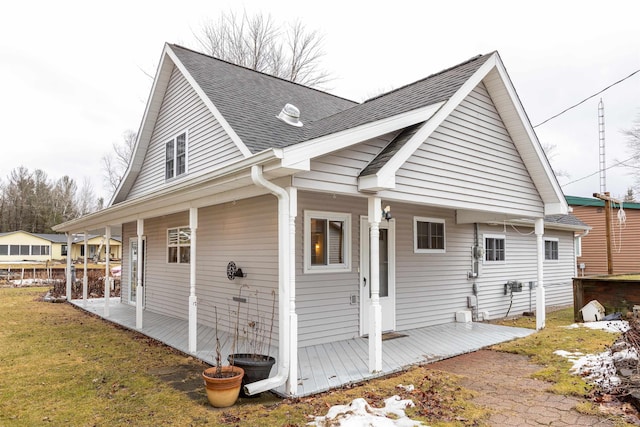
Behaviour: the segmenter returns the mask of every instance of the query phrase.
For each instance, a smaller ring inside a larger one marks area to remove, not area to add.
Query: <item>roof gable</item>
[[[497,52],[495,52],[483,58],[482,65],[476,68],[473,74],[464,81],[437,112],[422,125],[408,133],[401,134],[384,149],[363,172],[359,179],[361,191],[378,191],[385,188],[392,189],[395,185],[395,175],[398,170],[421,145],[449,116],[478,85],[484,84],[513,142],[521,156],[531,178],[544,203],[546,214],[567,214],[568,207],[556,178],[520,102]]]

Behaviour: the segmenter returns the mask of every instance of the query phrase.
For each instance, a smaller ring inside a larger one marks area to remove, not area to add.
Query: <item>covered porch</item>
[[[501,326],[484,323],[450,323],[442,325],[394,332],[391,336],[383,336],[382,351],[382,370],[372,375],[369,369],[368,339],[360,337],[328,343],[298,348],[298,372],[296,398],[317,393],[341,386],[397,372],[412,365],[427,363],[478,350],[484,347],[530,335],[535,330]],[[105,315],[105,299],[71,300],[71,304],[112,322],[155,339],[189,355],[188,321],[145,310],[143,329],[136,329],[136,306],[121,303],[119,298],[111,298]],[[215,359],[215,329],[198,324],[198,350],[193,356],[212,365]],[[221,352],[224,359],[231,351],[231,340],[221,333],[219,339],[225,344]],[[277,395],[286,396],[285,384],[273,390]],[[278,355],[278,349],[273,346],[270,355]]]

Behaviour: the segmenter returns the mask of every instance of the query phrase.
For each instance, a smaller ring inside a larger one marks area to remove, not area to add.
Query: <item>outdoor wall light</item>
[[[393,218],[391,214],[390,211],[391,210],[389,205],[387,205],[382,211],[382,218],[387,220],[388,221]]]

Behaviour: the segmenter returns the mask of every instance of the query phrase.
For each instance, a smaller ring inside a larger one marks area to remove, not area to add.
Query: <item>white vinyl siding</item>
[[[153,192],[166,185],[172,185],[171,181],[165,184],[165,172],[166,146],[167,142],[188,129],[187,142],[188,147],[185,156],[185,177],[197,175],[202,172],[216,169],[244,157],[228,135],[177,68],[174,68],[157,120],[141,170],[127,197],[129,199]]]
[[[302,232],[304,225],[304,211],[312,210],[347,213],[351,215],[352,221],[367,212],[367,199],[341,196],[324,193],[313,193],[302,191],[298,194],[298,213],[296,221],[297,236],[296,241],[296,307],[299,325],[299,346],[308,345],[355,337],[359,335],[359,304],[351,304],[351,295],[359,296],[359,274],[355,266],[359,265],[359,226],[352,227],[350,243],[351,269],[321,274],[304,274],[304,241]]]
[[[544,214],[542,201],[515,146],[483,84],[474,89],[402,166],[396,174],[396,186],[393,197],[418,202],[461,209],[469,209],[537,216]],[[393,193],[384,191],[380,195],[384,197]]]
[[[396,134],[387,134],[378,138],[372,139],[348,148],[311,160],[311,171],[298,173],[294,177],[294,184],[298,189],[336,192],[362,196],[358,189],[358,177],[361,171],[376,157],[393,138]]]
[[[219,326],[226,331],[230,329],[229,311],[238,304],[231,299],[241,292],[252,293],[259,291],[261,300],[248,299],[253,307],[258,302],[262,313],[270,313],[272,302],[271,290],[278,290],[277,198],[270,196],[262,196],[255,198],[198,209],[196,292],[198,299],[198,322],[213,328],[215,323],[214,306],[218,308]],[[144,227],[146,242],[145,309],[184,319],[188,319],[188,301],[190,281],[190,264],[167,263],[167,229],[181,227],[188,223],[189,216],[187,211],[177,214],[145,220]],[[227,279],[226,270],[229,261],[233,261],[247,274],[246,278]],[[123,256],[123,295],[128,295],[129,260],[128,247],[124,247],[126,252]],[[135,222],[123,226],[123,242],[136,235]],[[277,307],[276,301],[276,319],[272,340],[274,346],[278,342]]]

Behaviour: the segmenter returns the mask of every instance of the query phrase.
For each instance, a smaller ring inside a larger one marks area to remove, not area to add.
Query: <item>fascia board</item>
[[[200,98],[233,141],[241,152],[246,158],[252,156],[251,152],[242,141],[240,138],[210,99],[205,93],[178,58],[171,48],[167,45],[167,54],[172,60],[192,87],[196,92]]]
[[[557,201],[545,202],[545,214],[568,214],[568,207],[564,195],[544,151],[526,114],[513,85],[499,56],[495,54],[495,60],[496,70],[500,76],[500,80],[510,99],[513,107],[536,155],[538,165],[543,171],[546,177],[547,184],[551,187],[554,197]],[[527,169],[532,170],[528,166]]]
[[[444,103],[441,102],[377,121],[339,132],[303,142],[283,149],[284,153],[283,167],[294,165],[302,161],[312,159],[350,146],[369,139],[416,124],[425,120],[433,115],[433,111],[438,109]]]
[[[358,190],[368,192],[366,191],[375,192],[384,190],[395,189],[395,175],[388,177],[386,181],[382,181],[381,177],[377,174],[373,174],[375,175],[370,175],[358,177]]]
[[[167,61],[167,51],[169,47],[165,44],[148,99],[140,126],[137,134],[131,160],[128,165],[122,179],[107,206],[111,206],[122,197],[125,197],[134,181],[141,169],[152,134],[154,125],[157,118],[164,95],[169,82],[172,69],[174,63],[171,61]]]
[[[496,64],[496,54],[494,53],[456,92],[442,107],[432,113],[428,118],[428,122],[419,129],[416,133],[378,172],[380,182],[387,182],[396,174],[399,169],[431,134],[451,113],[481,81],[491,70]]]
[[[53,230],[59,232],[79,231],[116,224],[132,218],[138,218],[138,212],[142,210],[151,211],[153,215],[160,215],[161,210],[146,208],[172,197],[192,191],[193,188],[204,185],[214,186],[220,183],[237,180],[244,176],[249,177],[251,166],[265,164],[282,159],[282,152],[278,149],[268,149],[249,158],[243,159],[219,169],[194,176],[181,182],[176,182],[171,186],[142,197],[125,201],[96,212],[54,226]],[[165,209],[173,209],[172,206]]]

